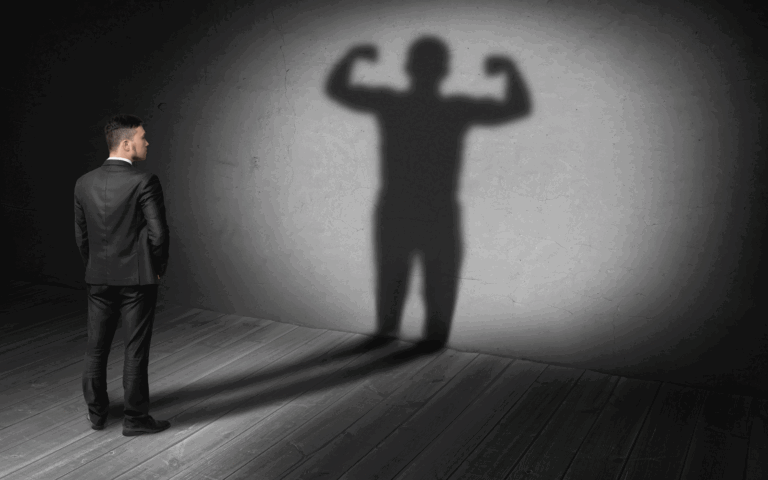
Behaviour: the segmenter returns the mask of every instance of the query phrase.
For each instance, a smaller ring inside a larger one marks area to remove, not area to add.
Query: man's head
[[[417,40],[410,48],[406,69],[416,83],[435,87],[448,74],[448,67],[449,57],[446,45],[436,37],[426,36]]]
[[[110,156],[117,156],[129,159],[134,162],[138,161],[142,161],[146,159],[148,143],[145,137],[146,133],[142,125],[142,120],[136,116],[125,114],[120,114],[112,117],[107,123],[104,128],[105,135]]]

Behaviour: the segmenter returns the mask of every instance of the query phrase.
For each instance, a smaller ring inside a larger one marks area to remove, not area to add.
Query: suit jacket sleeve
[[[139,200],[147,225],[150,256],[154,267],[157,274],[161,276],[165,274],[168,260],[169,244],[169,231],[166,219],[164,200],[161,184],[157,176],[153,173],[146,182],[139,195]]]
[[[79,183],[76,183],[74,195],[75,215],[75,240],[84,265],[87,266],[89,258],[89,248],[87,224],[84,210],[78,198],[78,187]]]

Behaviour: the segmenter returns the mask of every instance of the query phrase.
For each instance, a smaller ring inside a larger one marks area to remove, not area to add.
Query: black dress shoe
[[[106,418],[100,419],[96,421],[93,420],[91,415],[90,412],[86,412],[86,417],[88,420],[90,424],[92,429],[97,430],[101,430],[103,429],[105,424],[106,424]]]
[[[139,420],[130,420],[124,419],[122,435],[127,436],[134,436],[144,434],[148,434],[157,433],[165,430],[170,427],[170,422],[163,420],[155,420],[150,416]]]

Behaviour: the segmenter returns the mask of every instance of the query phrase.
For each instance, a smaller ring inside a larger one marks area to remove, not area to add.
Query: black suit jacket
[[[167,267],[169,242],[169,231],[166,219],[163,194],[158,177],[154,174],[140,171],[134,166],[122,160],[106,160],[102,166],[83,175],[76,181],[74,194],[75,212],[75,237],[85,268],[85,282],[89,284],[120,285],[143,285],[160,283],[156,275],[164,275]]]

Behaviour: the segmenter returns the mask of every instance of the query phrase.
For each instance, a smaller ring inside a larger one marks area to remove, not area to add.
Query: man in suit
[[[82,382],[83,391],[88,410],[87,416],[93,429],[101,430],[106,423],[109,405],[106,375],[108,357],[119,317],[123,319],[125,345],[123,378],[124,398],[123,436],[162,432],[170,426],[169,421],[155,420],[149,414],[148,362],[159,280],[167,268],[169,240],[162,189],[158,177],[154,174],[138,170],[133,163],[146,160],[148,144],[141,119],[132,115],[116,115],[109,120],[104,129],[110,156],[102,166],[83,175],[76,181],[74,194],[75,212],[75,237],[85,268],[88,301],[87,324],[88,338]]]

